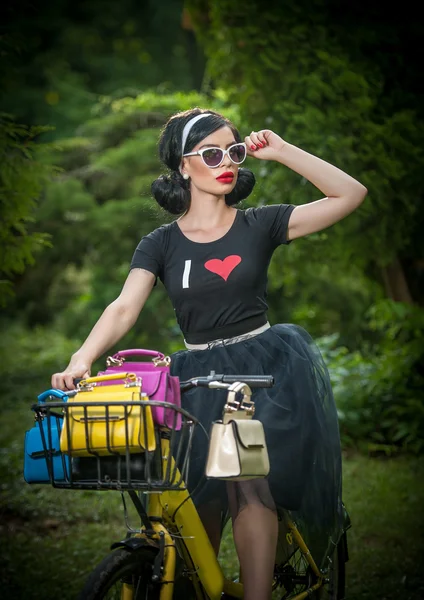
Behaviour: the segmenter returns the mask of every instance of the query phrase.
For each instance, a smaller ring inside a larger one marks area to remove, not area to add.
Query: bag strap
[[[106,381],[118,380],[122,380],[126,383],[134,383],[137,381],[137,377],[135,373],[117,373],[97,376],[89,377],[80,381],[77,385],[78,389],[87,387],[93,384]]]

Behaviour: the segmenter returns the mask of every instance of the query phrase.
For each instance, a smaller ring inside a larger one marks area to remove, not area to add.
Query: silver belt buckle
[[[218,346],[224,346],[225,344],[225,339],[221,338],[223,339],[213,340],[213,341],[208,343],[208,349],[211,349]]]

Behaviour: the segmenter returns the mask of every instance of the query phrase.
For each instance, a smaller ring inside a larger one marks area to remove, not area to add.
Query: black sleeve
[[[291,214],[295,207],[295,205],[285,204],[274,204],[251,209],[259,225],[264,228],[275,246],[282,244],[288,244],[291,242],[287,238],[288,225]]]
[[[136,268],[142,268],[154,274],[156,278],[162,276],[163,268],[163,235],[162,228],[158,228],[141,239],[133,255],[130,267],[130,270]]]

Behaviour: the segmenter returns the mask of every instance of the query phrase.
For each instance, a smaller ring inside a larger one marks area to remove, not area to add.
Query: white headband
[[[211,116],[211,113],[203,113],[194,117],[188,121],[184,127],[182,137],[182,146],[181,153],[183,157],[185,145],[189,134],[192,128],[195,124],[196,122],[205,117],[210,116]]]

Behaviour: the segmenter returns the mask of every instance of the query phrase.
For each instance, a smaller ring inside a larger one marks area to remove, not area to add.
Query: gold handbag
[[[245,480],[264,477],[268,475],[270,467],[268,454],[263,426],[259,420],[252,420],[255,408],[251,396],[251,391],[248,385],[237,382],[229,387],[227,402],[224,408],[223,421],[216,421],[212,425],[206,468],[206,477],[227,480]],[[236,400],[237,391],[243,393],[243,398],[241,402]]]
[[[135,402],[149,399],[142,393],[141,382],[134,373],[120,373],[118,374],[87,378],[79,383],[76,395],[68,400],[65,409],[65,418],[61,433],[60,444],[61,451],[76,456],[90,456],[94,454],[102,456],[114,454],[125,454],[127,450],[131,453],[139,453],[146,450],[153,451],[156,447],[156,442],[151,407],[140,404],[139,406],[109,405],[116,402]],[[100,386],[95,385],[100,382],[119,379],[125,383]],[[71,406],[75,403],[84,402],[85,406]]]

